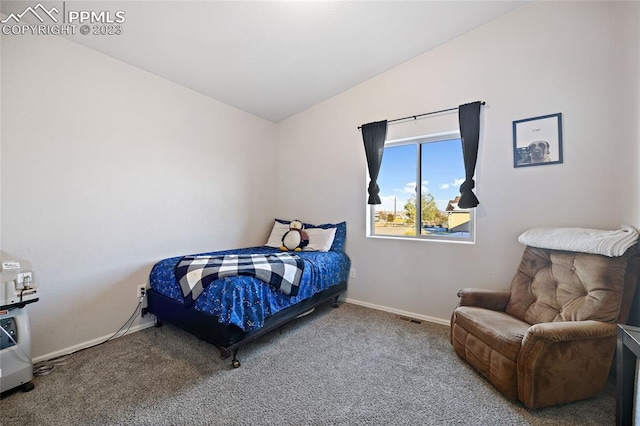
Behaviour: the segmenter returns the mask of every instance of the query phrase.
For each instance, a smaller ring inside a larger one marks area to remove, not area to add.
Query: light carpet
[[[596,398],[532,412],[519,403],[509,401],[455,354],[449,342],[449,327],[425,322],[417,324],[398,319],[396,315],[349,304],[342,304],[337,310],[326,305],[241,349],[238,357],[243,366],[231,369],[230,359],[222,360],[216,348],[170,325],[147,329],[74,354],[66,365],[57,367],[50,375],[34,378],[35,389],[28,393],[13,391],[5,394],[0,402],[0,424],[5,425],[399,425],[608,425],[615,421],[615,399],[613,382]]]

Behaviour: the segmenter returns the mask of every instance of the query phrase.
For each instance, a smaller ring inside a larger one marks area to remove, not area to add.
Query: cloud
[[[393,190],[403,194],[407,194],[411,196],[415,195],[416,191],[416,182],[410,182],[406,184],[405,184],[404,188],[400,189],[395,189]],[[428,188],[429,180],[425,180],[421,182],[421,186],[422,192],[429,192],[429,186]]]
[[[399,192],[401,192],[404,194],[415,194],[416,192],[416,183],[414,182],[404,183],[404,188],[396,190]]]
[[[394,188],[392,191],[398,195],[387,195],[379,194],[381,201],[381,205],[376,206],[376,211],[380,211],[393,212],[395,203],[396,210],[399,214],[404,211],[404,206],[410,198],[415,196],[416,192],[416,182],[412,181],[405,184],[403,188]],[[428,180],[423,180],[421,183],[423,193],[429,193]]]
[[[465,180],[464,178],[458,178],[453,181],[454,182],[441,184],[440,183],[439,188],[444,190],[454,187],[456,188],[460,186]]]

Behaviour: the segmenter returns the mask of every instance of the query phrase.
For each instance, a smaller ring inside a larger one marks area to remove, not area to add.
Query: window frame
[[[432,235],[427,235],[420,232],[422,220],[416,220],[415,227],[416,235],[412,236],[375,234],[375,215],[376,205],[367,205],[367,212],[366,216],[367,226],[367,230],[366,237],[377,239],[393,239],[417,241],[443,242],[467,244],[475,244],[476,224],[475,209],[468,209],[470,215],[469,220],[470,226],[469,237],[460,237]],[[422,195],[422,148],[423,144],[441,142],[453,139],[461,139],[461,135],[459,130],[450,131],[390,140],[385,141],[384,150],[388,147],[393,147],[409,145],[416,145],[416,218],[421,218],[421,213],[422,203],[418,201]]]

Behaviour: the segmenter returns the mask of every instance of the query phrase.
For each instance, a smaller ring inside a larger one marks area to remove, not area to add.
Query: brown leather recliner
[[[460,301],[451,318],[451,342],[457,354],[478,370],[509,398],[522,401],[530,409],[571,402],[591,397],[600,392],[606,383],[616,344],[616,323],[624,323],[627,319],[640,273],[640,260],[636,244],[618,257],[526,247],[521,262],[508,290],[461,289],[458,294]]]

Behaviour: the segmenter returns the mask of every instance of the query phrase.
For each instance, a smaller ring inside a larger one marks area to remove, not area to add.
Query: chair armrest
[[[587,321],[570,321],[541,323],[532,325],[524,337],[522,344],[523,348],[528,345],[539,339],[543,339],[552,342],[559,342],[575,340],[598,339],[617,336],[617,329],[615,324],[606,323],[598,321],[589,320]]]
[[[463,288],[458,291],[458,296],[460,299],[459,306],[474,306],[496,311],[504,311],[510,298],[510,290],[507,289],[503,290],[479,289],[473,288]]]
[[[523,339],[517,362],[518,388],[518,397],[528,408],[539,408],[551,405],[566,403],[592,397],[601,391],[606,383],[616,344],[617,334],[616,325],[597,321],[572,321],[535,324],[529,328]]]

